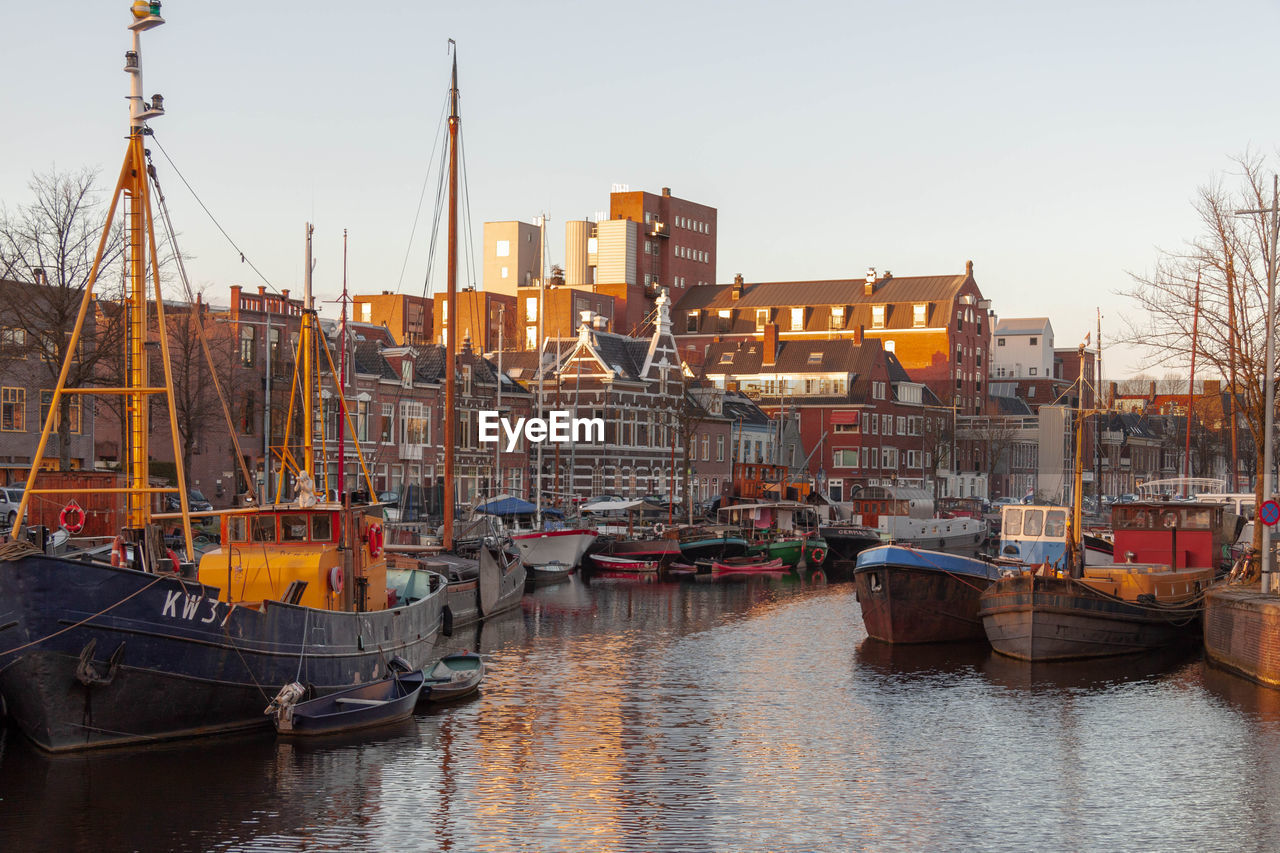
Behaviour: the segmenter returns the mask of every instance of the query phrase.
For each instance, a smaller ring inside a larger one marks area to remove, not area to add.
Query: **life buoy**
[[[653,524],[653,531],[654,535],[661,537],[665,532],[665,526],[660,522]]]
[[[328,579],[330,588],[334,593],[339,594],[343,591],[344,583],[344,574],[341,566],[334,566],[330,571]]]
[[[371,558],[376,559],[380,556],[383,550],[383,530],[381,525],[374,523],[367,528],[366,537],[368,549]]]
[[[824,550],[820,547],[813,549],[810,553],[810,559],[815,563],[820,565],[825,558],[826,554]]]
[[[111,565],[114,567],[124,567],[126,564],[126,555],[124,543],[122,537],[118,536],[113,541],[111,553]]]
[[[83,509],[76,504],[72,503],[63,508],[59,516],[59,521],[60,525],[71,533],[78,533],[83,529],[85,521],[85,515]]]
[[[172,571],[176,574],[180,574],[181,570],[180,562],[177,555],[173,549],[167,549],[166,553],[172,565]]]

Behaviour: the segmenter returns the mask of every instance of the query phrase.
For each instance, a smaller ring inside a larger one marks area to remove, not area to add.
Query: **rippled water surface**
[[[490,671],[480,696],[455,706],[420,710],[412,721],[361,740],[292,744],[267,735],[82,757],[46,758],[11,730],[0,741],[0,850],[607,850],[1050,849],[1067,850],[1280,849],[1280,694],[1204,667],[1196,654],[1108,662],[1033,666],[1000,658],[981,646],[895,648],[867,640],[851,585],[753,580],[718,584],[585,583],[578,579],[529,592],[521,610],[449,641],[453,648],[481,648]]]

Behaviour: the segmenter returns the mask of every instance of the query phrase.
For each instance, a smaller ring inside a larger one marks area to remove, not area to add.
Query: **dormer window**
[[[804,314],[804,309],[801,307],[791,308],[791,330],[803,330]]]
[[[718,311],[718,324],[720,333],[729,331],[731,324],[731,310],[727,309]]]
[[[734,356],[732,352],[726,352],[721,355],[719,362],[721,364],[730,364],[734,361]]]
[[[845,310],[844,306],[831,306],[831,318],[830,327],[833,329],[840,329],[844,328],[845,322]]]
[[[918,328],[922,328],[926,326],[927,308],[926,302],[913,305],[913,327]]]
[[[768,309],[757,309],[756,314],[756,331],[762,331],[769,320],[769,313]]]
[[[689,311],[687,315],[687,320],[686,331],[690,333],[697,332],[698,328],[699,311]]]
[[[413,364],[412,360],[404,360],[401,365],[402,384],[404,388],[412,388]]]
[[[872,305],[872,329],[881,329],[885,328],[885,305]]]

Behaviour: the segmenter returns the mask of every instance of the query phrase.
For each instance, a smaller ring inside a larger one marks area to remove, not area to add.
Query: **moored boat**
[[[299,696],[305,695],[306,689],[298,681],[285,686],[265,710],[279,734],[289,736],[318,736],[345,733],[395,723],[410,717],[424,692],[425,673],[421,670],[405,673],[395,672],[389,677],[308,700],[298,701]]]
[[[930,551],[894,545],[885,545],[865,550],[859,555],[854,575],[855,587],[865,626],[870,637],[888,643],[922,643],[981,640],[986,637],[978,613],[980,595],[999,575],[999,569],[987,561],[939,551]]]
[[[1037,661],[1111,656],[1160,648],[1181,640],[1194,640],[1199,630],[1205,592],[1216,575],[1219,556],[1236,534],[1222,506],[1182,502],[1135,502],[1112,507],[1115,553],[1125,557],[1125,562],[1081,567],[1028,566],[1010,570],[982,595],[979,609],[987,636],[996,652],[1022,660]]]
[[[787,567],[781,559],[748,558],[728,558],[724,560],[711,560],[712,574],[734,573],[773,572],[785,571]]]
[[[433,703],[440,703],[464,698],[476,692],[480,688],[486,669],[480,654],[466,652],[447,655],[442,658],[427,672],[425,680],[429,692],[425,697],[426,701]]]
[[[787,568],[795,568],[802,563],[811,568],[819,566],[827,559],[827,544],[818,534],[818,520],[815,508],[807,504],[793,501],[745,503],[720,508],[720,515],[741,531],[748,542],[747,555],[781,560]]]
[[[26,542],[11,542],[0,554],[0,694],[18,727],[44,750],[65,751],[130,744],[267,726],[262,696],[302,677],[321,695],[386,676],[386,659],[399,655],[415,665],[427,660],[441,625],[444,579],[423,572],[422,594],[413,604],[391,606],[397,588],[387,580],[380,506],[348,506],[316,500],[312,446],[306,437],[302,453],[285,452],[297,472],[294,501],[240,511],[222,517],[222,548],[205,553],[197,568],[166,552],[150,499],[156,491],[177,493],[184,551],[194,554],[185,473],[181,462],[172,383],[148,381],[144,370],[130,371],[128,388],[95,390],[123,395],[129,415],[126,522],[112,549],[111,562],[44,554]],[[144,362],[147,342],[158,339],[164,378],[172,373],[149,200],[163,197],[147,183],[156,178],[144,151],[146,121],[164,113],[142,99],[140,33],[164,23],[154,8],[135,3],[131,59],[130,136],[112,210],[122,203],[130,219],[125,282],[128,351]],[[150,407],[158,396],[167,404],[177,480],[175,487],[154,488],[149,479]],[[300,340],[299,377],[307,389],[297,422],[310,425],[318,366],[310,360],[317,334],[308,263]],[[54,390],[24,497],[23,511],[64,395],[78,391],[64,385],[65,369]],[[75,357],[103,257],[100,247],[67,350]],[[148,298],[148,271],[154,278],[153,298]]]

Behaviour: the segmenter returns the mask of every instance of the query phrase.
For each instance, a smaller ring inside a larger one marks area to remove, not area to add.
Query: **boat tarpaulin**
[[[533,515],[538,511],[533,503],[517,498],[508,496],[492,500],[476,507],[474,512],[498,516]],[[541,513],[545,516],[563,517],[563,513],[559,510],[551,508],[544,508]]]

